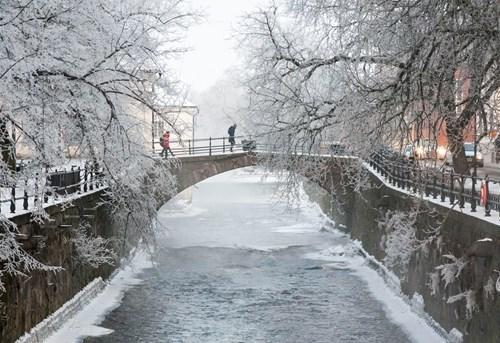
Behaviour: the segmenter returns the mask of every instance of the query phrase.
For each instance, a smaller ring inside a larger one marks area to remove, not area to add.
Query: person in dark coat
[[[235,144],[235,130],[237,126],[238,125],[234,124],[228,128],[229,142],[231,144],[230,151],[233,152],[233,147]]]

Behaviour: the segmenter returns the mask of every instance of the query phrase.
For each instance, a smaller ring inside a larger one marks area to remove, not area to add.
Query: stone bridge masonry
[[[181,157],[181,165],[173,171],[177,179],[177,191],[180,192],[210,177],[235,169],[256,165],[257,159],[255,154],[249,153],[234,153],[232,154],[206,156]]]
[[[440,238],[412,254],[407,273],[402,276],[402,291],[410,298],[423,299],[422,307],[447,331],[456,328],[464,334],[464,343],[489,343],[500,342],[500,294],[493,289],[493,294],[485,292],[485,286],[489,277],[496,275],[495,270],[500,270],[500,226],[433,203],[427,203],[435,212],[422,212],[417,219],[417,235],[421,240],[426,237],[429,224],[435,224],[437,213],[442,223],[440,227]],[[70,227],[84,218],[91,217],[95,232],[105,237],[113,237],[118,232],[106,208],[96,206],[102,192],[94,192],[76,200],[73,207],[65,209],[60,206],[53,206],[47,209],[53,218],[52,222],[41,225],[32,222],[28,213],[14,218],[22,233],[23,244],[28,251],[47,263],[62,266],[66,269],[59,273],[34,273],[30,278],[12,279],[7,281],[7,292],[2,295],[0,310],[0,342],[10,343],[55,311],[96,277],[108,277],[115,268],[105,267],[95,269],[77,264],[73,258]],[[311,169],[305,175],[331,193],[330,199],[339,207],[333,207],[334,218],[336,222],[345,224],[346,230],[353,238],[361,241],[364,249],[380,261],[384,259],[383,243],[387,232],[378,227],[378,222],[388,210],[408,210],[414,205],[414,197],[389,187],[373,174],[369,176],[373,187],[360,194],[353,191],[351,187],[342,185],[339,163],[325,157],[325,173],[318,179],[313,177],[316,173]],[[255,165],[257,161],[255,154],[235,153],[220,155],[181,157],[179,166],[173,171],[177,178],[179,192],[205,179],[230,170]],[[445,288],[442,281],[437,294],[433,294],[428,286],[430,273],[435,272],[435,267],[446,262],[442,256],[447,253],[466,258],[468,263],[458,280]],[[449,305],[446,301],[447,297],[470,289],[474,290],[476,295],[476,307],[471,319],[466,318],[464,299]],[[476,242],[485,238],[492,238],[487,242]],[[415,297],[417,293],[422,297]]]

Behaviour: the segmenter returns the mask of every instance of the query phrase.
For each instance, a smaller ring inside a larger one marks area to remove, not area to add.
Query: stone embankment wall
[[[418,246],[411,254],[406,270],[391,268],[402,281],[401,287],[404,294],[410,299],[423,299],[425,311],[447,331],[455,328],[463,334],[463,343],[500,343],[500,290],[494,289],[500,274],[500,219],[497,212],[492,211],[493,223],[423,199],[416,201],[417,197],[396,190],[384,184],[373,173],[369,176],[372,187],[362,192],[353,192],[351,187],[341,186],[338,181],[342,179],[333,166],[331,174],[317,181],[323,188],[331,191],[335,219],[345,225],[352,238],[361,241],[364,249],[379,261],[383,261],[386,256],[386,241],[390,232],[379,223],[389,211],[406,211],[408,214],[418,208],[418,214],[414,225]],[[435,268],[454,262],[444,255],[452,255],[461,261],[457,264],[449,267],[447,271],[453,271],[456,278],[447,285],[440,274],[442,270]],[[459,294],[465,294],[454,302],[450,304],[450,297]],[[482,212],[484,208],[477,208]]]
[[[62,266],[64,270],[57,272],[32,272],[28,276],[12,278],[5,280],[6,288],[0,299],[0,343],[11,343],[21,336],[58,309],[93,280],[98,277],[106,278],[114,271],[114,266],[104,265],[98,268],[93,268],[83,264],[77,259],[74,245],[71,241],[72,235],[72,228],[86,221],[96,233],[106,238],[119,238],[119,229],[114,226],[106,208],[96,206],[100,201],[101,192],[96,192],[75,200],[71,207],[51,206],[47,210],[51,216],[51,220],[41,224],[33,222],[29,214],[18,216],[13,219],[21,234],[19,239],[25,249],[39,260],[49,265]]]

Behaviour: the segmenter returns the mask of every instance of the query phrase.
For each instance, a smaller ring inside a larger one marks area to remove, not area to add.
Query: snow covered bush
[[[446,263],[438,266],[435,269],[440,272],[441,277],[445,284],[445,288],[450,284],[454,282],[460,275],[463,270],[467,265],[468,261],[466,257],[457,258],[451,254],[447,254],[442,256],[452,261],[450,263]]]
[[[91,234],[90,225],[82,225],[72,231],[72,237],[71,241],[73,244],[74,249],[76,253],[75,260],[83,265],[87,265],[93,268],[96,268],[103,264],[114,265],[112,264],[116,261],[117,255],[114,248],[113,250],[113,239],[106,239],[100,236],[95,236]]]
[[[57,272],[61,270],[61,268],[57,266],[49,266],[42,263],[32,256],[25,252],[17,240],[17,236],[19,233],[18,229],[15,224],[11,223],[0,217],[0,270],[0,293],[5,291],[5,287],[2,281],[4,277],[8,275],[13,276],[29,276],[29,273],[35,270],[43,270],[49,272]]]
[[[494,282],[492,277],[490,276],[488,279],[487,283],[484,285],[483,290],[484,295],[485,299],[491,300],[494,298],[495,290],[495,282]]]
[[[439,294],[440,286],[440,280],[441,282],[440,276],[438,271],[429,274],[429,283],[427,284],[431,291],[431,295],[435,295]]]
[[[383,218],[379,220],[378,227],[386,232],[385,245],[385,253],[384,262],[388,267],[393,268],[398,272],[402,274],[406,274],[410,259],[412,254],[419,248],[421,243],[416,236],[416,229],[415,225],[418,212],[416,211],[392,211],[390,210],[385,213]]]
[[[466,319],[470,320],[472,318],[473,312],[477,310],[477,305],[475,295],[475,291],[471,290],[467,290],[467,291],[451,296],[448,298],[447,303],[450,304],[454,303],[458,301],[465,300],[466,315]]]

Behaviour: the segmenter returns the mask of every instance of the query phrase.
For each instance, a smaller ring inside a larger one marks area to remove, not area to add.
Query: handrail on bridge
[[[197,139],[173,140],[169,140],[170,149],[174,156],[199,155],[208,155],[240,151],[252,151],[257,149],[257,142],[250,136],[245,136],[241,135],[240,136],[228,137],[230,136],[199,138]],[[165,153],[158,140],[152,143],[154,147],[152,151],[153,156]],[[231,144],[230,138],[234,138],[234,144]],[[200,144],[198,143],[203,143],[206,145]]]

